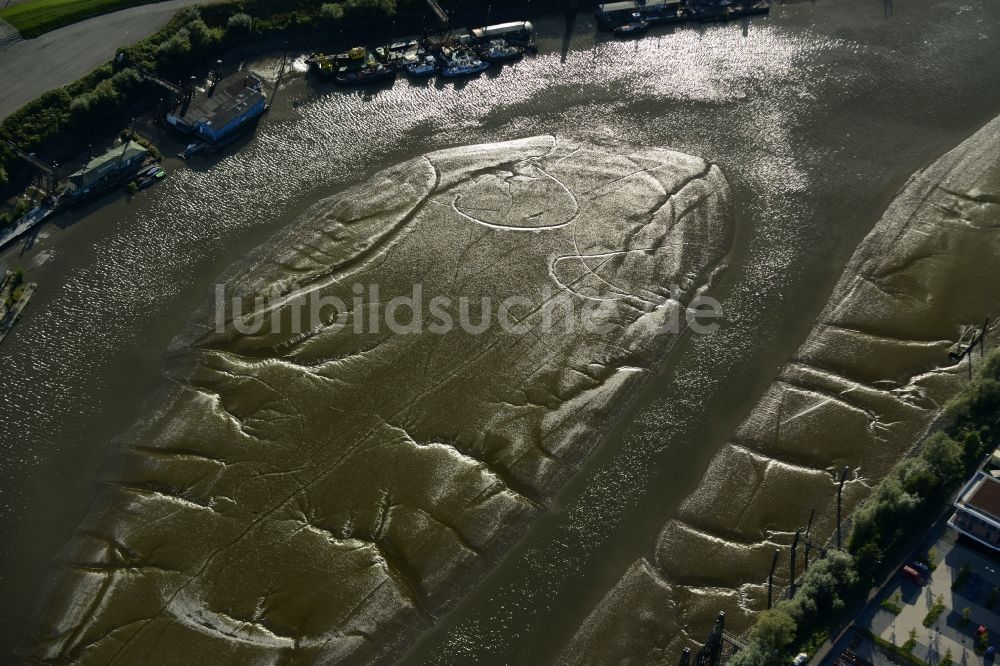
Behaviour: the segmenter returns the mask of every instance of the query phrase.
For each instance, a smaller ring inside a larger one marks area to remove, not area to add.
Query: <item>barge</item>
[[[660,24],[674,24],[692,20],[701,22],[728,21],[746,16],[766,14],[770,12],[771,0],[623,0],[598,5],[595,16],[601,28],[621,34],[623,28],[644,22],[650,26]]]

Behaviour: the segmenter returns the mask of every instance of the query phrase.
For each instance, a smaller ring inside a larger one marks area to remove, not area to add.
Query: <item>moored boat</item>
[[[490,41],[487,47],[480,52],[481,59],[490,63],[500,63],[513,61],[522,58],[525,49],[509,44],[505,40],[499,39]]]
[[[339,85],[365,85],[379,83],[389,81],[395,79],[397,73],[395,69],[379,65],[369,65],[359,69],[339,73],[334,77],[334,82]]]
[[[137,187],[140,190],[144,190],[165,177],[167,172],[157,165],[156,165],[149,170],[144,170],[140,175],[142,178],[138,180]]]
[[[439,66],[436,60],[433,56],[428,55],[422,60],[406,65],[405,70],[408,75],[415,78],[426,77],[433,75],[438,71]]]
[[[615,35],[622,36],[635,36],[645,33],[649,27],[649,22],[645,20],[637,13],[632,15],[632,20],[628,22],[615,27],[613,31]]]
[[[483,61],[466,53],[462,53],[453,57],[444,67],[441,71],[442,76],[451,78],[476,75],[489,67],[489,63]]]
[[[346,52],[334,54],[313,53],[305,61],[311,71],[321,77],[335,77],[344,68],[357,68],[367,61],[369,57],[366,49],[362,47],[355,47]]]

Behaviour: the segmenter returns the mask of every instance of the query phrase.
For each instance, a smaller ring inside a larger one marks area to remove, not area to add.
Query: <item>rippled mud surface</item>
[[[130,424],[163,421],[165,385],[213,355],[262,361],[273,357],[252,338],[201,339],[194,328],[165,359],[164,352],[228,267],[336,192],[401,163],[446,148],[556,135],[621,158],[641,150],[671,149],[716,164],[728,183],[734,231],[725,269],[710,288],[726,310],[719,333],[653,342],[643,372],[619,372],[603,381],[631,379],[618,395],[635,394],[601,439],[602,428],[577,449],[579,469],[548,502],[550,487],[517,485],[517,480],[557,483],[561,469],[517,467],[511,459],[489,463],[508,489],[496,499],[521,497],[532,526],[502,557],[466,555],[468,562],[491,560],[485,578],[415,642],[404,663],[555,664],[589,616],[640,557],[651,563],[663,527],[696,490],[715,458],[808,335],[851,256],[909,176],[963,141],[1000,112],[1000,5],[992,0],[906,0],[888,14],[882,0],[821,0],[778,4],[770,17],[729,24],[652,31],[640,41],[596,37],[590,16],[578,15],[567,39],[564,16],[537,19],[539,55],[458,85],[399,81],[391,88],[350,92],[287,75],[257,131],[217,157],[181,164],[168,159],[166,181],[133,197],[107,197],[52,221],[31,245],[0,253],[0,263],[24,265],[41,285],[24,317],[0,349],[0,475],[0,646],[6,654],[20,640],[52,558],[74,533],[94,498],[94,475],[109,479],[143,480],[126,445],[142,440]],[[211,422],[228,423],[233,441],[269,433],[262,420],[236,421],[261,410],[272,418],[288,408],[254,380],[260,399],[208,405],[211,392],[244,395],[232,385],[198,384]],[[665,585],[647,586],[637,608],[651,608],[646,630],[674,650],[677,635],[702,637],[717,608],[716,594],[688,607],[682,623],[660,610]],[[710,538],[702,551],[683,553],[694,565],[712,561],[712,576],[681,582],[724,590],[749,584],[740,602],[750,607],[767,572],[742,555],[726,562],[738,576],[722,581]],[[467,433],[421,430],[428,422],[394,419],[379,413],[421,442],[470,444],[464,453],[489,450]],[[837,460],[864,460],[870,471],[851,483],[853,494],[899,455],[897,444],[864,456],[838,441]],[[498,197],[483,189],[456,207],[478,221],[465,220],[467,233],[489,229]],[[289,479],[311,474],[253,476],[247,463],[227,472],[252,476],[240,491],[256,497],[265,483],[290,493]],[[202,494],[233,452],[220,449],[218,462],[187,460]],[[901,339],[935,341],[955,336],[951,320],[900,332]],[[388,381],[368,402],[404,404],[399,382]],[[477,547],[505,540],[455,522]],[[498,400],[549,404],[551,387],[529,399],[498,390]],[[278,57],[249,64],[269,81],[278,74]],[[803,456],[784,472],[809,476],[818,458]],[[582,262],[559,261],[559,280],[573,282]],[[809,395],[795,395],[782,411],[787,417],[812,404]],[[523,282],[541,274],[539,265],[525,263],[511,278]],[[775,503],[793,501],[805,482],[788,484]],[[241,282],[272,253],[227,276]],[[270,632],[278,642],[294,634],[285,625],[263,625]],[[117,627],[157,611],[140,604]],[[238,372],[279,374],[295,367],[272,365]],[[42,644],[55,651],[70,638],[50,633]],[[529,238],[568,233],[569,229],[511,233]],[[379,278],[387,297],[401,292],[398,281]],[[602,277],[620,264],[587,260]],[[612,390],[599,387],[584,393],[604,404]],[[448,267],[458,256],[438,248],[434,258]],[[257,611],[234,607],[232,617],[250,622]],[[437,541],[463,552],[442,526]],[[194,494],[189,515],[209,518]],[[613,283],[651,300],[638,283]],[[204,621],[221,628],[232,620],[210,614]],[[786,543],[785,527],[777,524],[771,541]],[[378,479],[407,476],[384,465]],[[559,220],[564,202],[538,219]],[[478,391],[486,359],[468,386]],[[521,223],[540,210],[526,208],[515,216]],[[356,517],[357,525],[375,525],[370,513]],[[303,366],[332,358],[303,355]],[[160,486],[150,491],[177,494],[185,489]],[[214,540],[211,530],[184,541]],[[251,291],[267,286],[263,270]],[[136,504],[173,500],[135,497]],[[299,426],[289,417],[276,430]],[[784,424],[792,430],[810,414]],[[336,442],[333,425],[323,442]]]
[[[256,259],[231,271],[227,291],[243,301],[223,316],[224,326],[195,322],[173,347],[177,385],[158,417],[135,428],[124,440],[125,453],[105,475],[102,491],[74,541],[63,552],[32,656],[85,663],[247,663],[368,661],[401,645],[442,611],[511,540],[587,453],[625,399],[658,364],[677,332],[663,325],[670,312],[684,309],[729,248],[729,187],[718,168],[697,157],[655,148],[612,151],[548,136],[437,152],[398,165],[310,209],[293,227],[255,253]],[[416,282],[428,297],[467,298],[481,310],[468,323],[480,324],[488,306],[517,296],[516,330],[420,327],[407,334],[361,325],[399,296],[410,295]],[[607,305],[601,329],[563,320],[543,324],[583,302]],[[379,286],[379,297],[338,313],[319,306],[333,298],[351,304],[354,284]],[[266,312],[260,331],[246,324]],[[336,314],[345,315],[344,328],[331,326]]]
[[[963,327],[999,315],[996,285],[1000,282],[1000,118],[930,167],[915,174],[853,256],[815,328],[728,443],[713,460],[700,484],[661,531],[652,557],[638,559],[587,619],[562,657],[564,664],[655,663],[661,653],[675,655],[692,636],[684,636],[685,625],[702,626],[720,610],[727,611],[727,623],[736,630],[748,626],[752,613],[766,607],[766,576],[775,547],[785,553],[777,590],[788,584],[788,546],[795,530],[804,527],[812,507],[818,512],[811,535],[823,544],[835,533],[836,480],[845,465],[852,471],[844,492],[846,514],[920,436],[945,400],[966,382],[966,362],[957,367],[946,354]]]

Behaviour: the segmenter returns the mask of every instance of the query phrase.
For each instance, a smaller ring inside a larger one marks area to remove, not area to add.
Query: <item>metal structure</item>
[[[426,0],[426,2],[441,24],[443,28],[447,28],[449,24],[450,20],[446,12],[441,7],[436,0]]]
[[[797,555],[797,549],[799,541],[801,537],[801,529],[796,530],[791,548],[790,567],[790,577],[789,598],[794,597],[796,589],[797,571],[796,573]]]
[[[770,570],[768,577],[768,596],[767,607],[769,610],[772,606],[773,600],[773,579],[780,553],[780,549],[775,549]]]
[[[58,180],[56,166],[55,164],[51,165],[40,159],[33,153],[27,153],[22,150],[15,144],[7,139],[1,141],[18,157],[30,164],[43,173],[46,186],[46,190],[50,193],[55,191],[56,185]]]
[[[849,467],[845,465],[839,481],[837,496],[836,519],[836,548],[842,549],[842,498],[843,488],[849,471]]]
[[[715,624],[707,640],[696,656],[693,666],[718,666],[722,663],[724,643],[725,617],[725,613],[720,611]]]
[[[804,573],[808,568],[810,551],[812,546],[812,542],[810,538],[811,527],[815,516],[815,508],[812,508],[805,532],[805,547],[803,569]]]
[[[729,633],[725,629],[725,613],[720,611],[715,624],[703,646],[692,659],[690,649],[685,648],[681,655],[679,666],[720,666],[726,663],[739,651],[747,648],[747,644],[744,640]]]

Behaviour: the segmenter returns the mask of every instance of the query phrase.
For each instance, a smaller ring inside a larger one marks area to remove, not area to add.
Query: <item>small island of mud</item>
[[[152,415],[123,436],[90,514],[60,556],[25,653],[37,660],[80,663],[368,663],[392,656],[428,626],[494,563],[599,440],[620,408],[656,368],[680,333],[669,322],[688,309],[719,269],[731,242],[729,188],[719,168],[699,158],[661,149],[611,150],[546,136],[442,151],[407,161],[313,207],[297,224],[227,273],[224,285],[173,344],[169,362],[175,386]],[[417,323],[413,306],[397,308],[404,330],[390,330],[384,315],[400,298],[415,298],[418,286],[430,317],[435,296],[450,299],[451,327],[439,315]],[[592,328],[563,316],[588,306],[604,313],[603,325]],[[480,327],[490,308],[495,324]],[[497,321],[504,303],[508,321]]]

